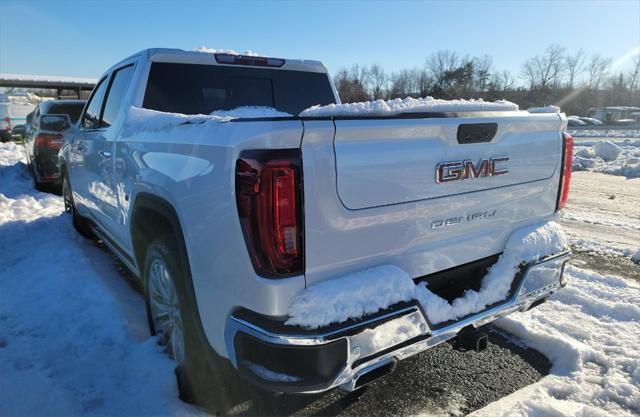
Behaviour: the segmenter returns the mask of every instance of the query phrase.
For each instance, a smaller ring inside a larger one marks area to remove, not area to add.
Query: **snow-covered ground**
[[[0,416],[106,416],[197,415],[202,413],[179,400],[172,362],[162,352],[155,339],[148,336],[144,306],[141,296],[133,290],[117,272],[110,257],[102,250],[90,244],[75,233],[65,215],[61,197],[34,191],[24,161],[22,148],[12,143],[0,144]]]
[[[199,415],[201,411],[180,401],[171,363],[148,334],[142,297],[130,287],[117,271],[107,253],[77,235],[64,214],[61,197],[33,191],[21,148],[9,142],[0,146],[0,416],[139,415]],[[640,414],[640,354],[638,348],[640,329],[640,285],[635,281],[569,266],[567,272],[571,280],[568,287],[534,310],[501,320],[497,325],[548,356],[553,363],[552,373],[538,382],[476,412],[478,416],[628,416]],[[638,234],[640,227],[640,180],[591,172],[576,172],[568,206],[561,220],[573,244],[617,255],[628,256],[639,247]]]
[[[576,138],[574,149],[573,171],[587,171],[600,172],[612,175],[623,176],[629,178],[640,178],[640,139],[626,139],[594,138],[590,140],[583,138]]]
[[[575,138],[579,137],[592,138],[640,138],[640,130],[636,129],[613,129],[609,130],[599,129],[587,129],[573,130],[569,129],[568,132]]]
[[[570,242],[574,250],[631,257],[640,247],[640,179],[627,179],[623,177],[591,172],[573,172],[571,189],[567,207],[561,214],[561,221],[569,236]]]
[[[569,286],[555,295],[548,302],[529,312],[515,314],[497,322],[498,327],[518,337],[526,344],[545,354],[554,363],[551,373],[540,381],[473,413],[474,417],[523,416],[572,417],[637,416],[640,412],[640,351],[638,345],[640,330],[640,288],[639,283],[612,276],[603,276],[592,271],[568,267],[567,272],[570,278]]]

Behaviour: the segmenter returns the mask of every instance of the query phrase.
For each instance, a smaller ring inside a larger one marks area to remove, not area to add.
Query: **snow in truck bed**
[[[403,99],[381,100],[341,104],[331,104],[323,106],[314,106],[301,112],[300,117],[323,117],[346,116],[366,116],[389,115],[404,113],[435,112],[470,112],[493,111],[518,111],[518,105],[505,100],[499,100],[492,102],[488,102],[481,99],[475,100],[446,100],[429,97],[423,98],[414,98],[408,97]]]

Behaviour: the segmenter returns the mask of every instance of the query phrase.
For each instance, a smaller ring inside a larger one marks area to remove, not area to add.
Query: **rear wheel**
[[[32,162],[31,165],[31,173],[33,181],[33,185],[36,190],[45,192],[45,188],[43,183],[39,181],[38,177],[36,164]]]
[[[150,326],[158,337],[160,344],[166,347],[166,351],[177,363],[179,369],[184,363],[184,342],[182,318],[177,293],[171,273],[163,256],[153,256],[149,268],[147,282],[149,313]]]
[[[170,234],[152,241],[147,248],[144,265],[144,291],[150,332],[158,337],[158,343],[164,346],[166,353],[176,361],[176,373],[182,399],[200,405],[217,414],[224,413],[235,404],[236,393],[239,382],[233,375],[231,365],[215,353],[209,344],[199,320],[190,274],[184,262],[186,256]]]
[[[62,189],[65,211],[72,216],[72,223],[75,229],[79,234],[88,239],[95,239],[95,235],[91,229],[89,221],[78,213],[74,201],[70,183],[66,174],[64,174],[62,182]]]

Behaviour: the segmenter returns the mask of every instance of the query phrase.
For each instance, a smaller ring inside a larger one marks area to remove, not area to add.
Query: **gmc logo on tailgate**
[[[460,181],[470,179],[503,175],[509,173],[508,169],[497,165],[509,161],[509,157],[503,156],[487,159],[482,159],[476,164],[470,160],[444,162],[436,165],[436,183],[440,184],[453,181]]]

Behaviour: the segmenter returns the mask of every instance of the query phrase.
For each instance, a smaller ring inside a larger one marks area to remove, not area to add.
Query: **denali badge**
[[[441,163],[436,166],[436,183],[440,183],[485,177],[503,175],[509,172],[507,169],[498,169],[497,164],[501,162],[505,162],[509,160],[508,156],[486,159],[482,159],[476,164],[470,160],[445,162]]]
[[[471,222],[484,219],[487,219],[495,216],[498,210],[489,211],[479,212],[464,216],[455,217],[433,221],[431,224],[431,229],[439,229],[445,227],[451,226],[465,222]]]

